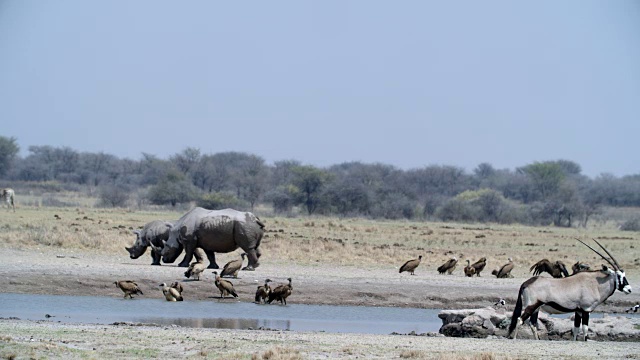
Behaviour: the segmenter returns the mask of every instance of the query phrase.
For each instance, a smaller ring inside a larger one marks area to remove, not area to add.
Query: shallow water
[[[254,329],[261,327],[273,329],[299,331],[321,331],[343,333],[361,333],[382,334],[438,331],[442,323],[437,316],[439,309],[429,309],[291,304],[287,305],[262,305],[227,299],[223,300],[215,299],[203,301],[168,302],[163,299],[146,299],[142,295],[133,300],[118,298],[83,296],[67,296],[20,294],[0,294],[0,317],[17,317],[23,319],[86,323],[109,324],[115,322],[128,322],[151,323],[201,328]],[[46,319],[45,314],[54,316]]]

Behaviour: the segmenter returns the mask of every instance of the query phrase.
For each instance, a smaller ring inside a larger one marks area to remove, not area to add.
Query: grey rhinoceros
[[[212,210],[196,207],[185,214],[175,223],[171,229],[168,240],[164,244],[162,251],[162,258],[165,263],[173,263],[180,253],[180,248],[184,246],[185,256],[179,267],[188,267],[192,259],[195,248],[202,248],[206,253],[213,252],[228,253],[240,248],[247,254],[250,263],[243,270],[252,270],[259,265],[258,259],[261,255],[259,247],[264,233],[264,224],[253,214],[249,212],[243,212],[232,209]],[[218,268],[214,258],[209,257],[211,264]]]
[[[135,230],[136,239],[132,247],[124,247],[129,253],[131,259],[136,259],[141,256],[146,252],[147,247],[151,247],[152,265],[161,265],[160,262],[162,256],[161,252],[164,245],[164,241],[168,240],[170,231],[173,224],[169,222],[160,220],[156,220],[146,224],[141,230]],[[205,252],[209,260],[214,259],[215,264],[215,256],[213,252]],[[199,261],[204,259],[196,253],[195,254]],[[178,250],[178,254],[182,252],[182,245]],[[218,268],[210,266],[210,268]]]
[[[131,259],[136,259],[145,253],[148,247],[151,246],[152,265],[160,265],[161,253],[160,253],[164,241],[168,240],[170,230],[173,225],[169,222],[159,220],[155,220],[146,224],[141,230],[135,230],[136,239],[132,247],[124,247],[129,253]]]

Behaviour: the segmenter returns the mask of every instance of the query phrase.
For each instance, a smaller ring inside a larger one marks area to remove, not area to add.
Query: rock
[[[496,310],[490,307],[480,309],[442,310],[437,316],[444,322],[439,331],[442,335],[452,337],[464,337],[483,338],[506,337],[511,318],[511,313],[507,313],[502,309]],[[590,318],[588,339],[598,341],[640,341],[640,319],[621,316],[606,316],[598,319]],[[538,334],[541,339],[558,340],[572,340],[573,318],[560,318],[552,317],[540,311],[538,319]],[[518,339],[533,339],[533,334],[528,323],[520,327],[518,334]]]

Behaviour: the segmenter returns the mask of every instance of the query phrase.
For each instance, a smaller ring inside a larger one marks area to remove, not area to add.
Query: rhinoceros
[[[146,224],[141,230],[135,230],[136,239],[132,247],[124,247],[129,253],[131,259],[136,259],[144,254],[148,246],[151,247],[152,265],[160,265],[161,255],[164,241],[168,240],[172,223],[160,220],[156,220]],[[209,259],[215,259],[213,252],[205,252]],[[199,253],[195,253],[196,257],[199,261],[203,260]],[[179,248],[178,253],[182,252],[182,247]],[[218,268],[209,266],[211,268]]]
[[[181,246],[185,251],[185,256],[179,267],[188,267],[193,257],[194,248],[202,248],[207,254],[215,252],[228,253],[240,248],[247,254],[250,263],[242,270],[252,270],[260,265],[258,259],[261,255],[259,247],[264,233],[264,224],[252,213],[239,211],[232,209],[212,210],[196,207],[185,214],[174,224],[170,231],[168,240],[164,242],[164,246],[162,250],[162,260],[166,263],[173,263],[180,253]],[[215,258],[209,257],[210,262],[216,266]]]

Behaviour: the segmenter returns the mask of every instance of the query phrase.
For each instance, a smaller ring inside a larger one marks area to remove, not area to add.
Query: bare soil
[[[359,358],[544,358],[548,357],[587,358],[632,358],[640,353],[640,345],[633,343],[581,344],[568,342],[538,343],[525,340],[512,341],[501,339],[464,339],[384,335],[301,333],[281,331],[262,331],[112,326],[36,322],[2,319],[0,326],[0,356],[71,358],[144,358],[174,356],[180,357],[296,359],[301,358]],[[437,265],[423,263],[413,276],[406,273],[398,274],[398,267],[303,265],[270,261],[263,257],[261,266],[252,272],[241,271],[238,279],[231,279],[240,297],[236,301],[251,302],[257,285],[269,277],[276,282],[285,282],[289,276],[293,279],[294,294],[288,299],[289,303],[430,308],[471,308],[488,306],[501,298],[507,299],[508,308],[512,308],[518,289],[524,278],[497,279],[486,272],[481,277],[465,278],[460,268],[452,275],[439,275],[435,269]],[[212,270],[206,270],[200,281],[184,280],[184,269],[173,265],[151,266],[148,255],[134,261],[125,255],[108,255],[90,251],[43,247],[31,249],[0,249],[0,291],[14,293],[85,295],[120,297],[122,293],[112,282],[128,278],[139,283],[147,298],[163,298],[158,286],[161,282],[183,281],[185,300],[209,300],[219,294],[213,283]],[[627,296],[617,293],[598,310],[607,311],[622,311],[640,300],[637,292]]]

